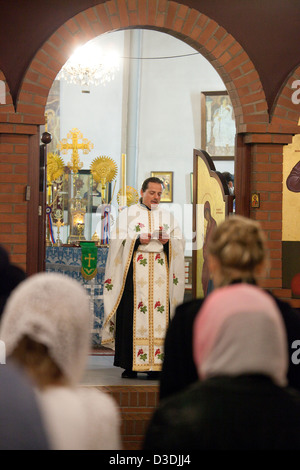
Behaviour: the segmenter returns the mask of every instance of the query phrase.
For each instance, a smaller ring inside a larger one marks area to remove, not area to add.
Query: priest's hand
[[[158,238],[160,242],[164,245],[165,244],[169,241],[169,235],[164,231],[160,231],[159,234],[159,238]]]
[[[148,244],[150,242],[151,238],[151,234],[149,233],[142,233],[139,238],[140,238],[141,245],[142,244]]]

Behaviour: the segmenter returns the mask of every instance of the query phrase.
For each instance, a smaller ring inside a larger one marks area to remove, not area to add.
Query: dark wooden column
[[[46,187],[46,145],[51,142],[51,134],[44,132],[42,136],[42,144],[39,146],[39,133],[29,137],[28,177],[28,189],[27,194],[28,200],[27,223],[27,265],[26,270],[29,275],[45,270],[45,231]]]
[[[234,183],[235,191],[235,213],[246,217],[250,217],[250,194],[251,172],[251,146],[244,143],[244,134],[237,134],[236,139],[236,146],[235,169]]]

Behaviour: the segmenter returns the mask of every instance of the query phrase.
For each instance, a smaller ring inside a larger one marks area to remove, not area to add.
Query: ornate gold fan
[[[105,190],[105,186],[107,182],[111,182],[116,177],[117,173],[117,166],[115,162],[109,157],[105,156],[101,156],[94,159],[91,164],[90,168],[93,178],[97,183],[101,182],[103,191]]]
[[[128,186],[126,186],[126,194],[127,206],[130,206],[137,203],[139,199],[139,195],[137,190],[135,188]],[[117,201],[120,206],[120,199],[122,195],[122,190],[120,190],[117,194]]]
[[[47,156],[47,180],[48,184],[50,184],[54,181],[55,181],[63,174],[64,170],[64,161],[58,154],[50,153]]]

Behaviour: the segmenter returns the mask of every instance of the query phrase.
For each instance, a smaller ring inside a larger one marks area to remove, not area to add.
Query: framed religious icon
[[[201,146],[213,159],[217,158],[228,159],[234,159],[235,151],[235,141],[236,129],[235,120],[232,103],[226,91],[221,91],[217,92],[205,92],[201,93]]]
[[[282,210],[282,288],[291,290],[292,298],[300,299],[300,236],[299,225],[300,203],[300,160],[299,151],[300,135],[296,134],[293,138],[291,143],[283,147],[283,166],[282,173],[283,177]]]
[[[207,152],[194,149],[193,162],[193,238],[192,265],[193,272],[192,277],[192,294],[194,298],[206,297],[212,288],[208,260],[208,248],[211,237],[215,227],[220,223],[232,212],[233,196],[229,195],[229,190],[225,180],[216,170],[215,166],[211,158]]]
[[[169,171],[162,171],[164,172],[157,171],[153,171],[152,173],[151,171],[151,176],[157,177],[162,180],[163,184],[163,191],[161,199],[160,203],[161,202],[172,202],[173,200],[173,172]]]

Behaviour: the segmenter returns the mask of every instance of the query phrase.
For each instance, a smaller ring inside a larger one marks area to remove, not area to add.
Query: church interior
[[[261,286],[300,311],[300,218],[299,181],[293,187],[290,176],[300,160],[300,64],[299,37],[300,5],[293,0],[183,0],[179,1],[159,0],[74,0],[70,2],[58,0],[17,1],[1,3],[0,29],[0,245],[6,249],[13,263],[21,267],[28,276],[44,271],[61,272],[78,280],[87,289],[93,308],[92,348],[82,386],[99,388],[112,395],[120,407],[122,419],[122,442],[125,450],[139,450],[148,422],[158,403],[159,382],[145,378],[121,379],[119,368],[113,367],[113,351],[101,346],[101,329],[103,321],[103,287],[110,232],[121,208],[138,202],[141,183],[150,176],[160,176],[164,182],[163,205],[173,211],[180,219],[185,239],[185,300],[205,294],[197,280],[198,259],[193,241],[204,230],[196,216],[196,205],[205,203],[201,195],[201,179],[205,172],[198,162],[201,155],[208,154],[215,175],[227,171],[234,176],[234,199],[227,190],[221,189],[221,210],[212,194],[210,202],[216,219],[236,214],[259,221],[265,234],[270,259],[267,274],[259,280]],[[91,61],[102,51],[115,52],[119,60],[96,78],[92,75],[92,65],[75,80],[74,68],[66,69],[75,50],[81,47],[87,57],[86,45],[92,47]],[[80,247],[83,242],[92,243],[96,260],[92,271],[90,264],[83,266]]]

